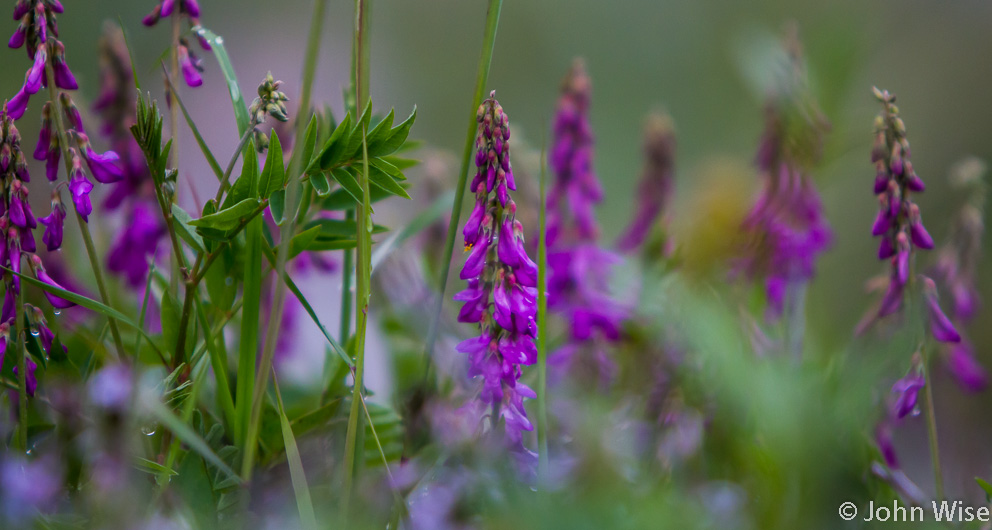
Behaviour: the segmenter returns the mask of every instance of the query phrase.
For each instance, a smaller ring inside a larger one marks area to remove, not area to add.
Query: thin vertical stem
[[[342,497],[342,513],[346,516],[350,505],[353,481],[357,471],[357,434],[362,425],[361,416],[362,392],[364,381],[364,355],[371,282],[371,237],[372,225],[367,139],[367,131],[363,126],[362,138],[363,163],[359,182],[363,191],[363,199],[356,217],[356,282],[357,292],[355,302],[356,325],[354,343],[355,368],[353,373],[354,385],[345,443],[344,489]],[[370,60],[369,37],[369,0],[355,0],[355,55],[356,107],[363,110],[369,102],[369,66]],[[344,270],[345,276],[351,272]]]
[[[58,96],[54,76],[54,72],[50,59],[46,64],[45,69],[50,101],[53,107],[53,111],[59,143],[65,167],[67,180],[71,179],[72,167],[72,155],[69,145],[69,141],[63,120],[64,110]],[[79,213],[73,201],[73,208],[87,254],[98,288],[103,304],[111,306],[98,257],[89,230],[88,224]],[[125,351],[119,330],[115,319],[108,317],[110,328],[118,358],[123,359]]]
[[[172,140],[171,155],[171,167],[179,169],[179,153],[180,149],[177,87],[167,80],[166,89],[171,97],[170,106],[170,132]],[[175,8],[171,17],[171,25],[172,41],[170,57],[171,79],[178,79],[180,75],[178,53],[178,48],[180,44],[181,22],[181,9]],[[174,295],[178,296],[180,280],[180,271],[182,267],[181,256],[177,255],[172,263],[172,270],[170,276],[170,286]],[[179,188],[177,185],[172,194],[171,203],[177,203]]]
[[[546,483],[548,476],[548,432],[549,428],[547,410],[547,329],[546,325],[547,299],[546,273],[547,261],[546,220],[546,169],[545,160],[546,152],[542,148],[540,175],[539,237],[538,246],[538,388],[537,392],[538,408],[538,420],[539,480],[542,488]]]
[[[445,248],[441,258],[441,274],[438,281],[438,294],[425,348],[425,362],[428,369],[435,345],[451,262],[462,206],[477,126],[476,116],[477,110],[483,99],[491,63],[501,8],[503,0],[489,0],[483,45],[477,72],[475,93],[473,98],[463,154],[451,215],[449,221]]]
[[[937,429],[932,387],[933,385],[930,368],[930,357],[925,342],[920,350],[923,357],[923,366],[925,386],[925,400],[924,405],[926,418],[929,446],[932,465],[934,474],[935,488],[937,500],[941,500],[945,499],[944,488],[940,461]]]
[[[301,183],[295,176],[306,162],[302,160],[304,137],[310,111],[310,100],[317,62],[322,24],[327,0],[316,0],[312,17],[304,66],[300,105],[295,121],[295,136],[293,153],[289,169],[289,177],[286,189],[286,201],[287,211],[294,212],[298,208]],[[242,463],[242,476],[246,481],[251,478],[257,437],[259,430],[263,397],[268,385],[268,378],[273,362],[277,337],[280,331],[286,291],[286,282],[277,281],[273,298],[260,365],[256,373],[250,416],[246,438],[245,453]],[[275,268],[276,278],[282,278],[288,258],[290,242],[295,231],[296,215],[289,215],[281,228]]]
[[[27,365],[25,341],[25,337],[21,329],[22,324],[25,320],[23,314],[23,290],[19,290],[17,297],[17,305],[15,309],[15,325],[13,330],[18,352],[16,361],[18,372],[18,395],[19,427],[18,431],[20,449],[26,452],[28,448],[28,429],[27,384]],[[10,288],[14,285],[9,282]]]

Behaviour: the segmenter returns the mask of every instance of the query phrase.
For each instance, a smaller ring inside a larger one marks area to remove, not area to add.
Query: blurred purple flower
[[[660,113],[654,113],[648,118],[644,134],[644,152],[645,164],[637,191],[637,208],[630,223],[617,243],[618,249],[624,252],[631,252],[643,245],[657,220],[665,215],[671,198],[674,184],[674,170],[676,139],[670,117]],[[670,255],[672,248],[671,242],[667,240],[669,235],[665,226],[665,256]]]

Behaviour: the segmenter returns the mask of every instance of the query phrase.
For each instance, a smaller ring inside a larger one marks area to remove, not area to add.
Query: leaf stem
[[[489,0],[483,44],[477,73],[476,84],[457,185],[454,198],[454,203],[449,221],[444,251],[441,257],[441,272],[438,282],[438,294],[425,348],[425,366],[429,369],[438,332],[439,323],[451,262],[462,206],[477,126],[476,116],[477,110],[483,99],[490,69],[499,19],[502,4],[502,0]]]
[[[363,402],[365,338],[368,320],[371,276],[371,239],[372,223],[367,136],[367,128],[362,128],[362,171],[358,180],[362,188],[363,198],[360,209],[356,214],[356,279],[357,295],[355,301],[356,325],[354,345],[355,368],[353,372],[354,380],[353,393],[346,434],[345,449],[344,483],[341,511],[346,520],[350,505],[354,478],[357,474],[357,435],[362,422],[360,406]],[[369,0],[355,0],[355,52],[356,108],[364,110],[369,100],[369,65],[370,61],[369,40]],[[349,271],[345,269],[344,274],[348,275]]]
[[[936,496],[938,500],[945,500],[945,495],[940,460],[935,410],[932,387],[933,383],[931,376],[930,363],[930,357],[926,343],[924,341],[921,346],[921,353],[923,357],[923,366],[925,386],[925,399],[924,404],[930,453],[934,476]]]

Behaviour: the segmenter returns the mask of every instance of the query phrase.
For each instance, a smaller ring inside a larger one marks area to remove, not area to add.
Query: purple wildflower
[[[579,344],[619,340],[621,321],[627,317],[627,311],[610,296],[609,287],[611,268],[620,258],[597,245],[599,231],[595,216],[595,205],[602,200],[602,188],[592,166],[593,152],[593,137],[588,118],[591,84],[582,62],[576,59],[564,81],[553,130],[553,148],[550,162],[555,178],[547,199],[548,222],[546,234],[548,249],[548,310],[566,317],[570,329],[569,342],[553,355],[565,359],[563,352],[577,352]],[[609,366],[600,366],[602,373],[609,373]],[[600,349],[592,343],[593,350]]]
[[[872,162],[876,165],[874,191],[879,197],[880,208],[872,230],[873,235],[881,237],[878,255],[879,259],[890,261],[889,285],[875,315],[865,320],[859,331],[878,319],[897,312],[901,309],[910,279],[909,263],[916,249],[933,249],[933,240],[923,225],[918,205],[913,202],[911,195],[926,188],[913,168],[905,126],[895,105],[895,96],[875,88],[874,94],[884,108],[875,121],[875,143],[872,153]],[[960,342],[960,335],[940,307],[935,284],[930,278],[920,275],[931,333],[938,342]]]
[[[809,173],[810,168],[818,162],[829,125],[810,96],[806,81],[805,67],[797,35],[790,33],[784,41],[789,60],[780,89],[767,101],[765,129],[754,161],[764,186],[741,226],[749,237],[749,245],[744,256],[735,266],[749,278],[764,283],[767,301],[766,316],[771,319],[779,318],[799,287],[814,277],[816,260],[831,244],[832,232],[824,216],[820,197]]]
[[[53,192],[51,204],[52,210],[49,215],[38,219],[38,221],[46,227],[42,240],[45,244],[48,251],[53,251],[60,248],[63,240],[63,230],[66,211],[61,200],[61,195],[57,190]]]
[[[674,178],[674,165],[676,142],[671,120],[666,114],[651,114],[645,127],[643,152],[644,150],[645,164],[637,191],[637,208],[631,221],[624,233],[619,239],[617,245],[618,249],[625,252],[630,252],[641,246],[645,242],[658,218],[664,214],[671,198]],[[667,257],[671,252],[671,243],[666,240],[664,253]],[[667,240],[667,226],[664,236]]]
[[[523,406],[523,399],[536,397],[533,391],[521,383],[522,367],[536,362],[536,266],[527,256],[523,246],[522,228],[516,218],[516,205],[504,190],[516,188],[508,175],[513,174],[510,166],[508,118],[492,92],[478,110],[477,164],[478,173],[471,187],[477,198],[477,204],[485,204],[483,222],[469,220],[471,226],[478,226],[476,233],[465,232],[465,248],[471,252],[459,277],[468,280],[468,289],[456,294],[455,299],[465,303],[459,321],[477,323],[481,335],[459,343],[456,350],[469,355],[469,377],[482,377],[481,402],[492,408],[491,423],[495,427],[499,419],[503,419],[505,435],[512,451],[528,459],[532,454],[522,444],[522,431],[533,430]]]
[[[201,86],[203,82],[200,74],[203,72],[202,62],[188,47],[184,40],[178,47],[178,58],[180,67],[185,81],[188,86],[193,87]]]

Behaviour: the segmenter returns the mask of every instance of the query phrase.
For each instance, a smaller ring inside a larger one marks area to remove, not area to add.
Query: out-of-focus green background
[[[977,0],[797,1],[743,2],[716,0],[602,2],[598,0],[507,0],[504,5],[489,84],[510,116],[516,138],[528,138],[539,148],[553,111],[559,83],[574,56],[584,56],[594,87],[591,121],[597,137],[596,166],[608,194],[599,212],[607,239],[617,234],[629,218],[641,162],[641,130],[646,111],[664,108],[674,117],[678,132],[678,194],[683,198],[712,183],[705,168],[715,158],[730,158],[747,168],[763,125],[760,83],[764,45],[779,34],[787,20],[797,21],[810,65],[812,85],[833,127],[823,163],[815,174],[835,236],[834,248],[822,259],[808,297],[810,341],[838,354],[849,341],[855,324],[872,300],[863,294],[863,281],[883,268],[874,258],[876,244],[868,232],[878,204],[871,193],[873,169],[869,161],[872,120],[878,108],[869,90],[873,84],[897,94],[913,148],[913,163],[929,187],[918,199],[927,225],[938,242],[946,235],[948,216],[962,199],[945,182],[950,165],[969,154],[992,160],[992,76],[987,55],[992,48],[992,3]],[[486,2],[479,0],[377,0],[372,11],[372,98],[405,112],[416,103],[419,111],[414,135],[439,149],[461,150],[481,42]],[[224,37],[246,93],[269,71],[286,82],[286,93],[296,94],[311,3],[303,0],[202,0],[202,23]],[[139,23],[153,3],[136,0],[67,1],[59,23],[69,62],[82,87],[80,99],[91,100],[98,93],[97,42],[102,21],[121,17],[130,37],[143,83],[161,93],[157,62],[170,38],[164,24],[149,30]],[[951,495],[971,488],[971,476],[991,474],[989,395],[964,396],[942,370],[936,371],[937,409]],[[237,141],[230,104],[215,61],[204,53],[205,86],[183,91],[185,101],[219,158],[225,159]],[[347,86],[353,3],[333,0],[329,8],[315,98],[340,110],[342,89]],[[897,441],[911,476],[927,482],[926,445],[921,420],[900,429]],[[0,96],[12,97],[28,64],[23,51],[0,51]],[[208,193],[211,178],[189,134],[180,145],[189,162],[183,175],[200,182],[201,197]],[[990,311],[984,311],[970,330],[983,365],[992,366]],[[32,147],[40,104],[34,100],[21,130]],[[981,279],[986,300],[992,300],[989,273]],[[4,36],[12,32],[15,25],[5,14]],[[676,210],[684,214],[688,201],[677,199]]]

